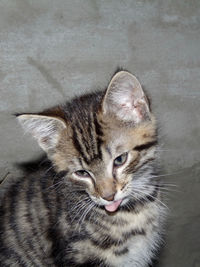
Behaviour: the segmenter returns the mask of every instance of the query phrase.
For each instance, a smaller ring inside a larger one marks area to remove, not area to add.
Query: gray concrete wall
[[[11,114],[15,112],[31,112],[38,111],[69,98],[70,96],[101,87],[105,87],[111,75],[117,66],[122,66],[129,70],[137,76],[150,94],[153,100],[153,108],[160,122],[163,155],[161,160],[165,165],[165,172],[172,175],[162,177],[166,182],[178,185],[169,194],[169,217],[167,229],[167,244],[162,256],[160,267],[177,267],[200,266],[200,213],[199,209],[200,197],[200,61],[200,0],[167,0],[163,1],[143,0],[134,1],[130,0],[68,0],[0,0],[0,147],[1,151],[0,164],[0,177],[18,175],[13,163],[35,158],[41,152],[36,143],[29,136],[24,136],[22,130]]]

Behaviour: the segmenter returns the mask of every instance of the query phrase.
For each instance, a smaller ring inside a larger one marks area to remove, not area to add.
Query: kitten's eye
[[[122,154],[121,155],[116,158],[115,157],[114,163],[114,167],[117,167],[122,165],[126,162],[128,154],[127,152]]]
[[[78,176],[86,178],[91,177],[89,173],[87,171],[83,170],[77,170],[79,171],[75,171],[75,174]]]

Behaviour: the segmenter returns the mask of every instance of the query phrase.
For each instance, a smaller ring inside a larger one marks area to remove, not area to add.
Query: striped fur
[[[60,106],[45,111],[39,114],[27,114],[19,116],[20,121],[28,132],[32,133],[47,154],[52,163],[50,170],[19,179],[16,183],[11,183],[1,201],[0,218],[0,266],[84,266],[127,267],[132,266],[145,267],[152,263],[161,242],[162,223],[165,212],[160,200],[159,182],[157,175],[156,151],[157,147],[157,135],[155,119],[151,113],[148,102],[137,79],[128,72],[120,72],[114,76],[106,91],[98,92],[82,96]],[[109,207],[120,200],[120,204],[113,212],[109,211]],[[123,92],[123,85],[129,96],[119,97]],[[124,162],[120,163],[123,158]]]

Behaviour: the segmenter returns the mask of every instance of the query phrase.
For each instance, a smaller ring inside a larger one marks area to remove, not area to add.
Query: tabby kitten
[[[64,104],[37,114],[27,114],[19,115],[18,119],[26,131],[34,136],[51,161],[54,171],[50,170],[42,175],[33,175],[29,177],[25,177],[10,185],[1,202],[0,235],[0,266],[69,266],[128,267],[149,266],[159,248],[164,210],[160,200],[159,182],[156,173],[156,153],[157,145],[156,124],[147,99],[138,80],[131,74],[125,71],[120,71],[114,75],[106,91],[84,95]]]

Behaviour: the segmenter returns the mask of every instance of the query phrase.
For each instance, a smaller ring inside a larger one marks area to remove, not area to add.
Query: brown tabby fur
[[[93,266],[110,267],[149,266],[154,258],[159,247],[164,210],[160,202],[159,182],[157,178],[156,156],[157,140],[156,122],[149,109],[149,104],[145,96],[129,110],[125,103],[118,107],[115,101],[115,92],[122,89],[124,84],[126,90],[130,83],[136,84],[134,96],[140,98],[141,90],[137,80],[127,72],[120,72],[115,75],[106,91],[98,92],[78,97],[63,105],[50,109],[38,114],[29,114],[18,116],[22,124],[37,139],[39,144],[47,153],[52,165],[50,169],[42,173],[33,174],[29,177],[25,177],[10,185],[1,202],[0,219],[0,266],[70,266],[88,267]],[[110,213],[105,207],[118,200],[119,196],[123,199],[116,211]],[[126,151],[129,157],[121,166],[114,166],[116,159]],[[78,170],[87,170],[86,176],[79,176]],[[117,109],[124,109],[122,115],[118,115]],[[129,115],[133,110],[133,117]],[[129,87],[131,94],[133,89]]]

